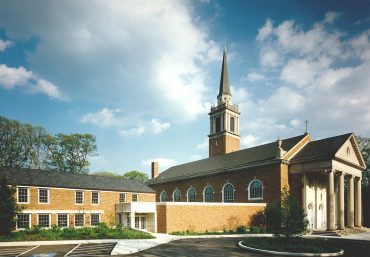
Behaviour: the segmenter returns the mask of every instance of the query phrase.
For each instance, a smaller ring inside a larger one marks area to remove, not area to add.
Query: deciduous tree
[[[123,174],[123,177],[127,179],[131,179],[136,180],[143,182],[147,181],[149,178],[147,174],[136,170],[132,170],[134,171],[127,172]]]

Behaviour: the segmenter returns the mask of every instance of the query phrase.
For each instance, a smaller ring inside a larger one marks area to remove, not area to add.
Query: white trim
[[[176,191],[180,192],[179,193],[180,199],[181,202],[181,194],[180,190],[176,188],[173,192],[172,195],[172,201],[175,202],[175,197],[174,196]]]
[[[41,187],[40,187],[37,189],[38,193],[38,204],[50,204],[50,190],[49,188]],[[46,203],[40,202],[40,189],[45,190],[47,190],[47,201]]]
[[[119,192],[119,203],[126,203],[127,201],[127,193],[125,192]],[[121,194],[124,194],[124,200],[126,201],[121,202],[120,199],[121,201]]]
[[[248,206],[265,207],[266,205],[266,203],[230,203],[212,202],[157,202],[156,205],[176,205],[195,206]]]
[[[233,189],[233,199],[231,200],[235,201],[235,190],[236,192],[235,188],[232,183],[228,182],[223,185],[221,193],[222,193],[222,202],[225,203],[224,198],[224,189],[226,185],[231,185]],[[229,203],[231,202],[226,202]]]
[[[18,216],[19,214],[24,215],[28,215],[29,217],[29,228],[33,227],[32,226],[32,217],[30,212],[26,212],[28,213],[17,213]],[[26,228],[18,228],[18,220],[16,220],[16,230],[23,230]],[[17,215],[16,217],[18,219]]]
[[[205,192],[206,188],[210,187],[212,189],[213,193],[213,202],[214,200],[214,196],[215,192],[213,187],[210,185],[208,185],[204,187],[203,191],[202,195],[203,193],[203,202],[207,202],[205,200]]]
[[[70,217],[69,213],[62,213],[58,212],[60,213],[56,213],[56,224],[59,228],[59,222],[58,224],[59,219],[58,221],[59,215],[67,215],[67,229],[69,226],[69,221],[70,223],[69,215]],[[60,227],[63,228],[65,227]]]
[[[75,204],[76,205],[84,205],[85,201],[85,192],[82,190],[76,190],[75,193],[75,202],[74,200]],[[82,192],[82,203],[77,203],[77,197],[76,196],[77,192]]]
[[[86,217],[85,213],[74,213],[74,227],[78,228],[83,227],[86,225]],[[83,215],[83,225],[81,226],[76,226],[76,215]]]
[[[91,205],[99,205],[100,203],[100,191],[91,191]],[[93,193],[96,193],[94,192],[98,193],[98,203],[93,203]]]
[[[82,211],[80,210],[30,210],[24,209],[25,213],[21,213],[24,214],[39,214],[37,213],[44,214],[75,214],[82,213]],[[103,214],[104,212],[104,210],[84,210],[83,213],[99,213]]]
[[[101,215],[102,214],[98,213],[93,212],[95,213],[90,213],[90,226],[94,226],[94,227],[97,225],[92,225],[92,215],[94,214],[99,216],[99,220],[98,223],[102,222],[101,221]]]
[[[163,192],[164,193],[166,194],[166,201],[163,201],[166,202],[168,201],[168,196],[167,192],[163,190],[160,194],[159,201],[159,202],[163,202],[162,200],[162,196],[161,198]]]
[[[195,188],[191,187],[188,188],[190,189],[188,189],[186,194],[187,200],[188,203],[189,201],[189,192],[191,189],[194,190],[195,194],[195,199],[197,194]]]
[[[17,204],[29,204],[30,202],[30,188],[28,187],[22,186],[18,186],[16,187],[17,191],[16,189],[17,197]],[[26,188],[27,190],[27,202],[19,202],[19,194],[18,189],[21,188]]]
[[[37,223],[38,227],[40,225],[39,222],[39,216],[42,215],[48,215],[49,217],[49,223],[47,227],[41,227],[44,228],[50,228],[51,226],[51,213],[49,212],[47,213],[38,213],[37,216]]]
[[[258,179],[253,179],[249,184],[247,189],[248,191],[248,200],[262,200],[264,195],[264,187],[262,181]],[[262,197],[256,198],[251,198],[250,195],[250,188],[251,184],[255,181],[257,181],[261,183],[262,191]]]
[[[131,202],[139,202],[139,193],[132,193]],[[133,201],[134,197],[135,194],[136,196],[136,201]]]

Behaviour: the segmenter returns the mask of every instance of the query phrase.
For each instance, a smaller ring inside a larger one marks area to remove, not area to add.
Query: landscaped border
[[[275,255],[288,256],[295,256],[314,257],[323,257],[340,256],[344,254],[344,252],[341,248],[341,251],[333,253],[302,253],[284,252],[274,251],[259,249],[246,246],[242,244],[242,242],[241,240],[238,244],[239,247],[243,249],[259,253],[271,254]]]

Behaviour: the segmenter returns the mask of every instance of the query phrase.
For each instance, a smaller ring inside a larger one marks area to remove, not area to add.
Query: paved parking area
[[[0,250],[0,257],[15,257],[20,256],[24,253],[26,253],[37,247],[38,246],[15,246],[11,247],[1,247]]]

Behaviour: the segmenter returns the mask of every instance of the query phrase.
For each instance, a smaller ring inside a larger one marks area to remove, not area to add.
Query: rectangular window
[[[125,203],[126,201],[126,193],[120,193],[119,198],[119,202],[121,203]]]
[[[39,203],[47,203],[45,204],[49,203],[49,189],[41,188],[38,189],[39,197]]]
[[[30,214],[17,214],[17,229],[23,229],[30,228]]]
[[[146,217],[141,217],[141,229],[146,229]]]
[[[126,226],[129,227],[130,227],[130,219],[129,215],[126,219]]]
[[[139,217],[135,217],[135,227],[136,229],[140,229],[140,225],[139,227],[140,223],[140,218]]]
[[[57,223],[58,227],[68,227],[68,214],[58,214],[58,218]]]
[[[92,205],[93,204],[99,204],[100,196],[99,192],[98,191],[95,191],[91,192]]]
[[[41,227],[50,227],[50,215],[48,214],[38,214],[38,225]]]
[[[132,194],[132,202],[138,202],[138,194]]]
[[[82,191],[75,191],[75,204],[83,204],[84,200],[84,192]]]
[[[100,214],[91,214],[91,218],[90,216],[91,222],[91,226],[95,226],[98,225],[99,221],[100,223]]]
[[[18,195],[17,193],[18,199],[18,203],[29,203],[29,189],[26,187],[18,187],[17,189]]]
[[[84,214],[75,214],[75,218],[74,223],[76,227],[80,227],[84,226],[85,222],[85,218]]]

